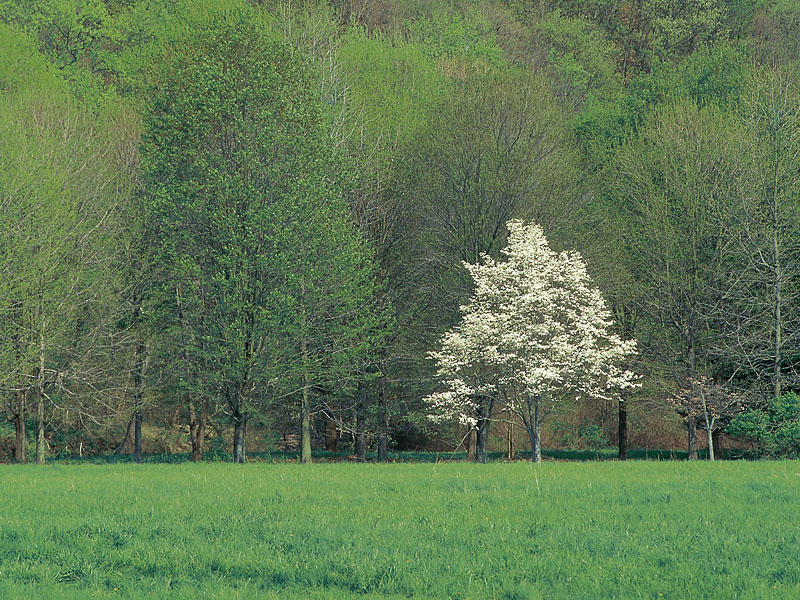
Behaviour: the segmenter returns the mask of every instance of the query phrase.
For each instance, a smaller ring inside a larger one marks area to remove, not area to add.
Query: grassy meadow
[[[530,463],[326,464],[146,464],[1,466],[0,480],[0,599],[86,598],[473,598],[477,599],[600,598],[747,598],[800,598],[800,462],[628,462],[595,461]]]

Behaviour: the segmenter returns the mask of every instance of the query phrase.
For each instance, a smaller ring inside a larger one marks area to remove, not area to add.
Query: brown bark
[[[234,414],[234,441],[233,445],[234,453],[234,463],[241,464],[246,463],[246,450],[245,446],[246,426],[246,416],[240,413]]]
[[[201,409],[198,417],[194,401],[189,400],[190,426],[191,460],[195,462],[203,461],[203,455],[207,418],[209,410],[209,404],[208,400],[204,398],[201,403]]]
[[[512,460],[514,459],[514,444],[513,433],[514,431],[512,423],[506,423],[507,429],[507,459]]]
[[[366,386],[363,381],[359,381],[358,386],[356,412],[356,452],[357,462],[361,463],[366,462],[366,444],[365,440],[366,432]]]
[[[476,451],[477,433],[476,429],[471,428],[467,435],[466,440],[466,458],[469,462],[469,460],[474,460]]]
[[[386,381],[385,377],[382,373],[378,383],[379,387],[378,396],[378,411],[377,415],[378,423],[378,461],[385,461],[388,457],[388,429],[387,416],[386,393]]]
[[[18,398],[17,409],[13,419],[15,426],[15,435],[14,458],[16,463],[23,463],[27,462],[27,449],[25,411],[25,392],[20,390]]]
[[[697,431],[696,433],[696,417],[691,415],[688,419],[688,460],[697,460],[698,458]]]
[[[137,464],[141,464],[143,462],[142,449],[142,413],[141,406],[136,406],[134,418],[134,460]]]
[[[627,460],[628,447],[627,426],[627,407],[624,399],[620,398],[619,403],[618,437],[619,456],[619,460]]]
[[[720,459],[722,458],[722,448],[721,441],[722,433],[717,429],[713,431],[712,436],[715,458]]]
[[[325,450],[331,452],[336,452],[338,449],[338,431],[336,422],[330,415],[326,414],[324,415],[325,423]]]

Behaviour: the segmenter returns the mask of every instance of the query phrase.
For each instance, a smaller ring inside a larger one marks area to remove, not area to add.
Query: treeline
[[[638,354],[626,367],[642,375],[640,388],[611,399],[578,401],[565,391],[560,404],[580,413],[580,434],[600,445],[635,440],[645,443],[684,418],[690,457],[697,457],[699,428],[710,449],[723,431],[749,443],[761,454],[797,454],[800,445],[800,145],[800,3],[795,0],[590,1],[324,0],[46,0],[0,5],[0,394],[5,417],[0,442],[20,462],[46,455],[121,452],[130,444],[141,461],[143,430],[157,424],[165,449],[188,443],[194,460],[201,460],[209,437],[240,463],[246,460],[246,439],[300,446],[302,461],[310,461],[312,442],[333,449],[346,440],[361,461],[372,446],[382,460],[390,448],[463,446],[475,454],[475,431],[456,422],[430,423],[426,398],[442,389],[430,357],[470,296],[473,282],[463,264],[501,256],[512,219],[538,223],[555,250],[579,250],[611,310],[620,336],[638,341]],[[503,424],[510,454],[519,420],[498,400],[489,419]],[[544,441],[574,443],[577,435],[555,427]]]

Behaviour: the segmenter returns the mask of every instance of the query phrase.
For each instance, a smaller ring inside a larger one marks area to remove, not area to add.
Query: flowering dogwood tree
[[[541,461],[540,425],[557,400],[570,395],[607,399],[636,384],[636,374],[624,368],[625,361],[635,353],[635,341],[622,339],[612,331],[613,321],[602,295],[593,285],[580,255],[575,252],[556,253],[550,248],[542,230],[538,225],[515,220],[508,223],[509,239],[500,261],[484,255],[482,264],[465,264],[476,286],[468,304],[461,307],[462,321],[443,336],[441,350],[429,354],[437,362],[438,374],[447,389],[428,397],[432,419],[456,419],[478,429],[478,450],[476,460],[485,461],[485,445],[493,403],[500,398],[521,419],[530,437],[533,461]]]

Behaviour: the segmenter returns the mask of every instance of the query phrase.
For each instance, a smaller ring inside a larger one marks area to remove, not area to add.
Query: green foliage
[[[0,18],[12,22],[25,29],[38,41],[40,49],[62,73],[64,78],[69,81],[72,92],[91,106],[97,106],[104,101],[105,85],[112,77],[113,50],[120,41],[120,35],[102,0],[46,0],[39,2],[30,2],[10,0],[0,14]]]
[[[797,74],[800,69],[800,39],[797,34],[800,29],[800,4],[795,0],[761,0],[754,9],[746,41],[749,50],[757,61],[766,65],[779,65]]]
[[[556,12],[552,12],[531,26],[537,42],[547,48],[547,61],[553,72],[556,83],[556,93],[570,106],[579,108],[585,103],[611,100],[619,92],[621,83],[616,70],[615,59],[619,51],[602,30],[595,24],[581,17],[568,17]]]
[[[371,37],[361,30],[354,29],[344,34],[339,43],[339,57],[350,86],[351,117],[349,121],[354,127],[359,126],[360,139],[356,138],[354,142],[370,148],[378,145],[392,149],[405,145],[417,130],[425,126],[426,112],[448,87],[449,83],[417,45],[401,43],[393,44],[378,38]]]
[[[84,337],[114,308],[112,287],[115,280],[114,260],[119,239],[121,210],[126,198],[125,175],[117,161],[123,130],[116,131],[115,115],[108,111],[98,117],[68,93],[67,85],[43,64],[43,57],[33,58],[27,38],[0,24],[0,31],[10,43],[8,60],[0,61],[5,84],[0,98],[0,229],[0,386],[21,389],[33,388],[41,368],[58,374],[59,385],[69,385],[69,379],[83,377],[91,368],[68,361],[68,357],[88,358]]]
[[[16,26],[0,22],[0,44],[3,48],[3,52],[0,56],[0,93],[8,93],[17,91],[37,85],[47,88],[54,88],[59,86],[59,79],[42,55],[38,53],[33,39]]]
[[[737,107],[748,90],[751,70],[749,59],[741,48],[725,44],[721,44],[710,48],[701,48],[676,66],[659,63],[651,72],[634,78],[622,95],[616,98],[606,96],[601,100],[592,102],[574,119],[574,128],[591,164],[601,164],[613,157],[612,151],[626,141],[630,135],[635,134],[647,118],[664,105],[689,99],[699,106],[714,106],[729,111]]]
[[[153,299],[157,325],[167,333],[163,353],[181,365],[181,387],[207,396],[224,395],[235,414],[250,410],[251,403],[298,388],[303,372],[319,384],[342,379],[371,345],[373,277],[366,247],[350,224],[343,196],[346,172],[333,156],[305,60],[268,29],[249,19],[250,8],[223,14],[223,19],[195,29],[191,38],[168,46],[157,68],[151,73],[153,89],[143,148],[145,186],[142,199],[160,279]],[[304,356],[299,346],[306,339],[312,354]]]
[[[760,456],[797,458],[800,454],[800,396],[793,392],[789,392],[777,398],[773,398],[763,408],[751,408],[738,415],[727,428],[727,434],[751,441],[755,446],[757,452]]]
[[[411,42],[419,45],[425,55],[435,60],[444,58],[453,59],[464,57],[482,59],[494,66],[500,66],[504,64],[501,51],[496,42],[491,26],[485,18],[481,19],[477,13],[469,16],[474,17],[468,20],[457,13],[449,14],[442,12],[429,17],[421,16],[408,25],[408,37]]]
[[[728,32],[725,23],[727,12],[725,3],[721,0],[687,0],[683,2],[673,2],[669,0],[645,0],[643,10],[644,15],[650,21],[652,30],[648,52],[651,56],[650,62],[671,60],[691,54],[695,50],[704,46],[727,38]]]

